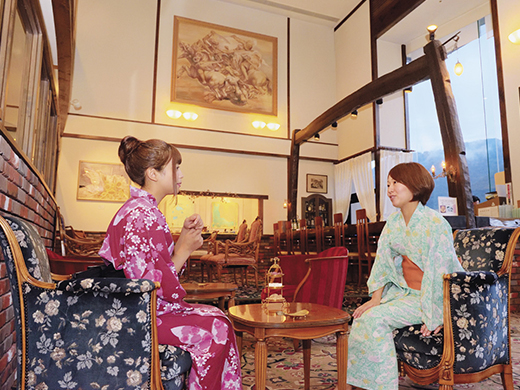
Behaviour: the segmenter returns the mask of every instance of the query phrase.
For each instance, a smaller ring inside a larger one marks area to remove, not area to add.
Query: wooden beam
[[[296,136],[300,130],[294,130],[293,132],[291,146],[291,152],[290,157],[288,163],[288,197],[287,220],[289,221],[296,218],[297,200],[298,183],[299,163],[299,159],[300,145],[296,144],[295,140]]]
[[[295,144],[298,145],[308,140],[331,124],[348,115],[353,111],[373,102],[382,97],[408,87],[426,79],[429,77],[429,70],[425,55],[408,64],[373,81],[346,97],[319,116],[314,120],[305,128],[297,133],[294,140]]]
[[[470,181],[469,171],[466,158],[465,146],[458,118],[456,105],[451,86],[450,77],[445,62],[447,56],[444,48],[439,41],[435,40],[428,43],[424,48],[425,55],[430,71],[431,82],[443,144],[446,164],[448,170],[454,170],[454,175],[453,180],[448,180],[449,195],[457,198],[457,202],[459,214],[466,216],[466,224],[467,228],[471,228],[475,227],[474,211]]]
[[[74,0],[52,0],[53,16],[54,15],[57,46],[58,66],[59,100],[59,104],[57,108],[58,116],[58,129],[60,136],[63,134],[70,105],[70,98],[72,81],[74,64],[75,36],[75,15]]]

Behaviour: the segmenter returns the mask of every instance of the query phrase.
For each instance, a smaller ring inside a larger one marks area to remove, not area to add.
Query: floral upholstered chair
[[[143,389],[180,389],[184,387],[186,375],[192,366],[190,354],[176,347],[158,345],[156,322],[156,285],[151,281],[143,279],[107,278],[66,279],[50,273],[49,261],[41,239],[34,227],[26,221],[13,217],[0,218],[0,241],[10,283],[16,320],[18,359],[18,387],[22,389],[88,389]]]
[[[421,324],[396,330],[394,334],[397,356],[402,363],[403,373],[408,375],[412,381],[423,385],[438,382],[440,390],[452,389],[455,383],[476,383],[496,373],[501,373],[504,389],[513,390],[509,317],[510,277],[515,247],[520,233],[520,228],[484,228],[461,230],[455,233],[454,242],[456,252],[465,271],[444,275],[444,329],[437,335],[425,338],[420,335]]]

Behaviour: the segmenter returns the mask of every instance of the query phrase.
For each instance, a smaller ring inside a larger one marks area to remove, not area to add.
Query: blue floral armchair
[[[191,367],[190,354],[173,346],[158,345],[155,319],[156,297],[156,285],[151,281],[143,279],[133,280],[122,278],[93,278],[62,280],[56,283],[59,278],[51,273],[45,248],[35,228],[23,220],[13,217],[0,218],[0,240],[10,282],[17,325],[18,369],[19,389],[180,389],[184,387],[186,375]]]
[[[476,383],[496,373],[501,373],[504,389],[513,390],[509,320],[510,316],[509,301],[510,276],[515,247],[520,233],[520,228],[485,228],[462,230],[456,232],[454,238],[455,249],[465,271],[444,276],[444,329],[437,335],[425,338],[420,335],[421,324],[395,330],[394,335],[397,357],[402,363],[403,374],[407,374],[413,381],[422,385],[438,382],[441,390],[453,389],[454,383]]]

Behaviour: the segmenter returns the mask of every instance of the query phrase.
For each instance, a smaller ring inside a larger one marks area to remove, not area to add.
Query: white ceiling
[[[427,0],[383,36],[385,40],[399,44],[405,44],[425,34],[427,26],[431,24],[442,26],[484,4],[488,4],[490,0]],[[309,19],[334,26],[341,22],[362,0],[220,0],[243,5],[248,7],[262,9],[289,16]]]

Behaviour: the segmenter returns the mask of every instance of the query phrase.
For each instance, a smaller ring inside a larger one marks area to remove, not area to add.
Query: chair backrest
[[[308,253],[308,237],[307,224],[306,219],[300,219],[299,223],[300,245],[300,249],[302,254]]]
[[[510,242],[515,242],[518,238],[518,232],[514,228],[500,227],[488,227],[482,228],[459,230],[454,233],[454,245],[456,253],[463,267],[467,271],[492,271],[498,274],[499,276],[510,272],[511,270],[514,253],[515,245],[509,245]]]
[[[343,214],[341,213],[337,213],[333,215],[334,227],[334,243],[336,247],[343,246],[344,246],[344,229]]]
[[[262,220],[258,218],[251,225],[251,227],[248,242],[257,242],[259,243],[261,238],[262,232]]]
[[[31,277],[39,281],[52,283],[52,280],[50,264],[46,249],[38,232],[33,225],[17,217],[11,216],[6,216],[5,219],[11,229],[14,233],[21,249],[25,266]]]
[[[305,260],[308,264],[308,270],[306,275],[296,289],[294,296],[293,302],[303,302],[316,303],[338,308],[342,307],[348,268],[348,250],[344,247],[334,247],[319,253],[317,257],[309,258]]]
[[[246,241],[247,237],[247,226],[248,226],[245,220],[244,220],[242,224],[239,227],[236,239],[236,242],[240,243]]]
[[[356,226],[357,236],[358,252],[360,260],[368,261],[370,266],[372,262],[372,258],[369,242],[368,219],[366,213],[366,209],[357,209],[356,212]]]
[[[323,218],[319,216],[315,216],[315,223],[316,243],[316,251],[321,253],[324,249],[324,235],[323,222]]]

